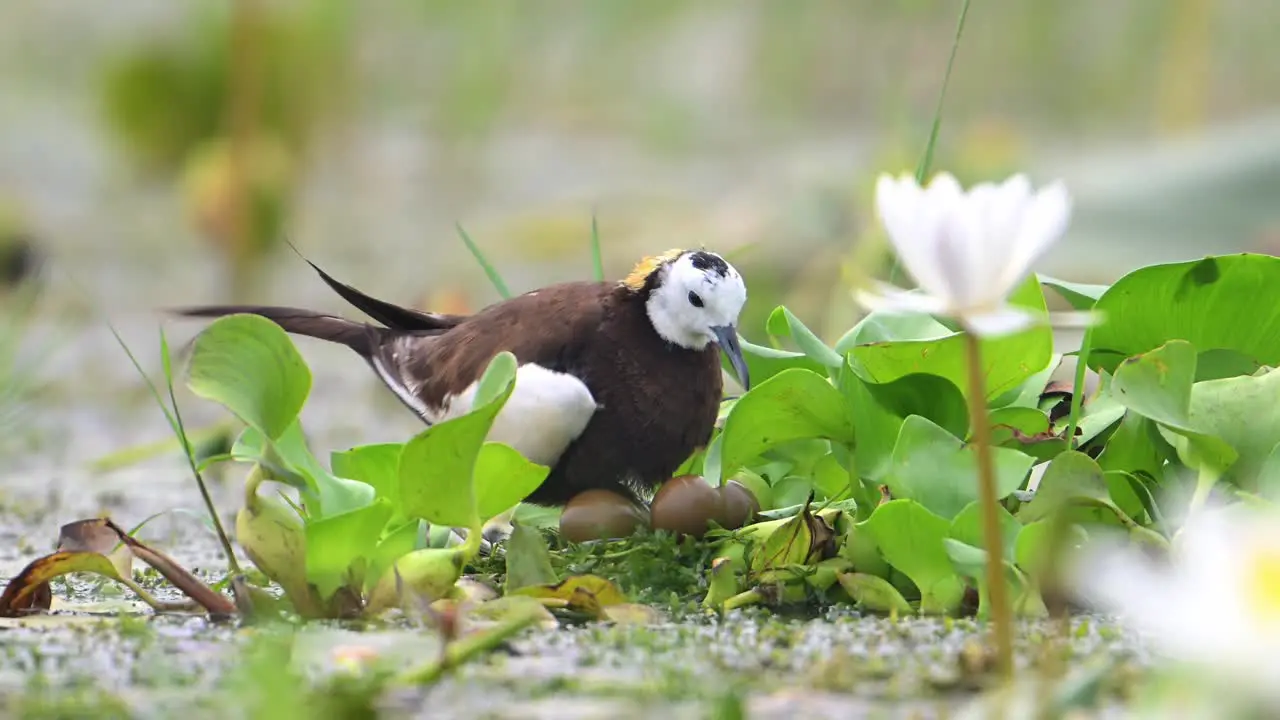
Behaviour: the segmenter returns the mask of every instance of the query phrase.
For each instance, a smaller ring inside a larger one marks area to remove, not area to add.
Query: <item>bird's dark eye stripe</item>
[[[701,308],[705,305],[702,299],[696,292],[690,291],[688,295],[688,299],[689,303],[695,307]]]

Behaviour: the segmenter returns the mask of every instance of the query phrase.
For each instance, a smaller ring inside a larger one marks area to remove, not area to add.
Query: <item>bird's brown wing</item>
[[[513,353],[519,364],[534,363],[550,370],[573,374],[580,370],[585,347],[595,335],[608,310],[609,283],[575,282],[549,286],[491,305],[439,335],[395,335],[374,352],[371,362],[383,381],[427,422],[432,422],[449,399],[461,393],[480,378],[492,358],[503,350]]]

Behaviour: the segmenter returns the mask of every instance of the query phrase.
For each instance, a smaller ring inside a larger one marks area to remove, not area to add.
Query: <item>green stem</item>
[[[996,491],[990,427],[986,404],[986,384],[981,355],[981,339],[967,328],[965,333],[969,384],[968,400],[972,439],[976,449],[979,480],[979,495],[982,514],[983,537],[987,552],[986,575],[990,604],[990,616],[993,624],[996,644],[998,670],[1008,679],[1012,673],[1012,624],[1008,591],[1004,574],[1003,544],[998,515],[999,504]]]
[[[470,660],[493,650],[538,620],[543,614],[530,610],[508,619],[486,631],[465,637],[446,646],[440,659],[431,662],[421,667],[407,671],[396,680],[397,684],[414,685],[429,685],[435,683],[448,671]]]
[[[1190,502],[1189,513],[1193,513],[1200,509],[1208,499],[1212,488],[1216,485],[1220,475],[1206,463],[1200,466],[1197,477],[1196,486]]]
[[[1066,439],[1068,447],[1075,447],[1075,441],[1076,433],[1079,423],[1085,390],[1085,380],[1088,359],[1091,352],[1092,338],[1092,327],[1085,329],[1077,356],[1077,366],[1074,379]]]
[[[915,173],[917,182],[923,184],[931,166],[939,132],[945,97],[971,0],[964,0],[957,23],[950,52],[942,84],[938,98],[927,144],[923,155]],[[900,264],[896,252],[889,274],[889,282],[896,282]]]

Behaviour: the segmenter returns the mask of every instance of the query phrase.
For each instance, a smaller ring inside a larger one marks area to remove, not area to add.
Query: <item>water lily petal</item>
[[[936,222],[924,199],[924,193],[911,176],[905,175],[899,180],[883,173],[877,180],[876,193],[877,210],[902,266],[921,288],[930,294],[939,295],[947,291],[933,247]]]
[[[1005,306],[997,309],[973,313],[966,313],[961,319],[964,325],[974,334],[985,337],[995,337],[1009,334],[1029,327],[1037,321],[1037,316],[1023,309],[1012,306]]]
[[[1067,225],[1071,210],[1071,199],[1062,181],[1056,181],[1037,192],[1030,200],[1023,218],[1016,242],[1012,245],[1007,261],[1003,280],[1012,288],[1029,272],[1032,265],[1061,237]]]
[[[874,292],[860,289],[855,292],[855,300],[869,310],[902,313],[947,314],[949,309],[943,299],[921,292],[911,292],[887,283],[876,281]]]

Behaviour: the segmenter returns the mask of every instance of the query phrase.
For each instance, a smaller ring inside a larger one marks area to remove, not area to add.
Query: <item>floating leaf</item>
[[[219,318],[204,329],[194,340],[188,367],[187,386],[197,395],[221,404],[247,424],[272,439],[278,438],[296,419],[309,393],[312,381],[309,369],[283,329],[273,322],[257,315],[238,314]]]
[[[476,505],[481,522],[486,521],[513,507],[534,492],[545,480],[550,471],[549,467],[537,464],[527,459],[511,446],[487,441],[480,449],[474,465],[474,478]]]
[[[951,522],[950,537],[973,547],[986,548],[984,536],[981,504],[976,501],[966,506]],[[1000,504],[996,508],[1003,548],[1003,557],[1007,559],[1014,557],[1016,539],[1022,527],[1021,523]]]
[[[1190,416],[1191,397],[1196,365],[1195,348],[1183,340],[1173,340],[1155,349],[1127,359],[1117,368],[1111,384],[1111,395],[1129,410],[1158,422],[1167,440],[1174,445],[1184,463],[1194,468],[1206,465],[1221,473],[1237,459],[1237,453],[1225,442],[1196,428]]]
[[[1280,366],[1280,258],[1255,254],[1236,254],[1139,268],[1119,279],[1097,300],[1096,309],[1106,314],[1107,322],[1093,329],[1090,368],[1114,370],[1124,358],[1149,352],[1174,339],[1184,340],[1200,351],[1224,349],[1237,351],[1259,365]]]
[[[248,489],[245,506],[238,511],[236,519],[236,540],[254,565],[269,578],[281,586],[286,596],[297,612],[304,617],[321,617],[324,613],[322,601],[307,581],[306,566],[306,537],[302,518],[282,501],[274,498],[258,496],[255,485]]]
[[[885,559],[891,566],[911,579],[921,593],[920,612],[927,614],[952,614],[958,609],[963,597],[963,584],[953,569],[943,542],[949,536],[951,524],[945,519],[931,512],[918,502],[907,499],[896,499],[878,506],[869,518],[858,526],[871,534]]]
[[[417,550],[401,557],[383,574],[370,594],[366,608],[367,614],[374,615],[393,607],[412,609],[413,603],[410,597],[401,595],[410,593],[419,601],[429,603],[447,596],[460,576],[465,562],[465,556],[459,547],[445,549],[429,548]]]
[[[894,497],[915,500],[929,510],[947,519],[955,517],[964,507],[978,498],[977,464],[973,446],[967,445],[927,419],[912,415],[905,420],[894,449],[892,468],[883,480]],[[996,447],[991,449],[995,468],[997,496],[1002,499],[1021,486],[1034,461],[1031,457],[1014,450]]]
[[[888,581],[878,576],[860,573],[842,573],[837,576],[841,586],[852,599],[861,607],[872,612],[888,614],[907,615],[913,614],[913,608]]]
[[[333,515],[306,523],[305,566],[308,580],[317,590],[322,600],[326,601],[341,587],[362,589],[368,560],[378,542],[381,532],[391,515],[392,509],[388,500],[380,499],[369,505],[338,515]]]
[[[401,508],[410,517],[420,517],[436,525],[459,527],[478,527],[482,522],[478,514],[474,476],[476,461],[494,420],[515,387],[516,360],[510,352],[501,352],[492,359],[480,381],[473,407],[468,413],[432,426],[407,442],[400,456],[399,471]]]
[[[707,480],[718,486],[722,476],[730,475],[740,467],[770,448],[788,441],[817,438],[826,438],[841,442],[852,442],[853,428],[842,394],[823,376],[808,370],[790,368],[756,385],[738,400],[727,418],[720,440],[718,467],[714,467],[709,453],[704,469]]]
[[[843,356],[828,346],[784,306],[780,305],[772,312],[767,321],[768,332],[777,337],[791,337],[795,342],[797,347],[807,356],[823,366],[831,368],[839,368],[844,362]]]
[[[506,568],[504,592],[509,595],[514,591],[526,586],[543,586],[554,585],[558,579],[552,566],[548,547],[544,537],[538,530],[514,521],[512,532],[505,544],[505,562]]]
[[[339,477],[362,482],[374,488],[375,497],[385,497],[391,500],[396,499],[399,481],[398,470],[400,454],[403,448],[403,443],[381,443],[354,447],[344,451],[335,451],[330,454],[330,463],[333,474]]]

